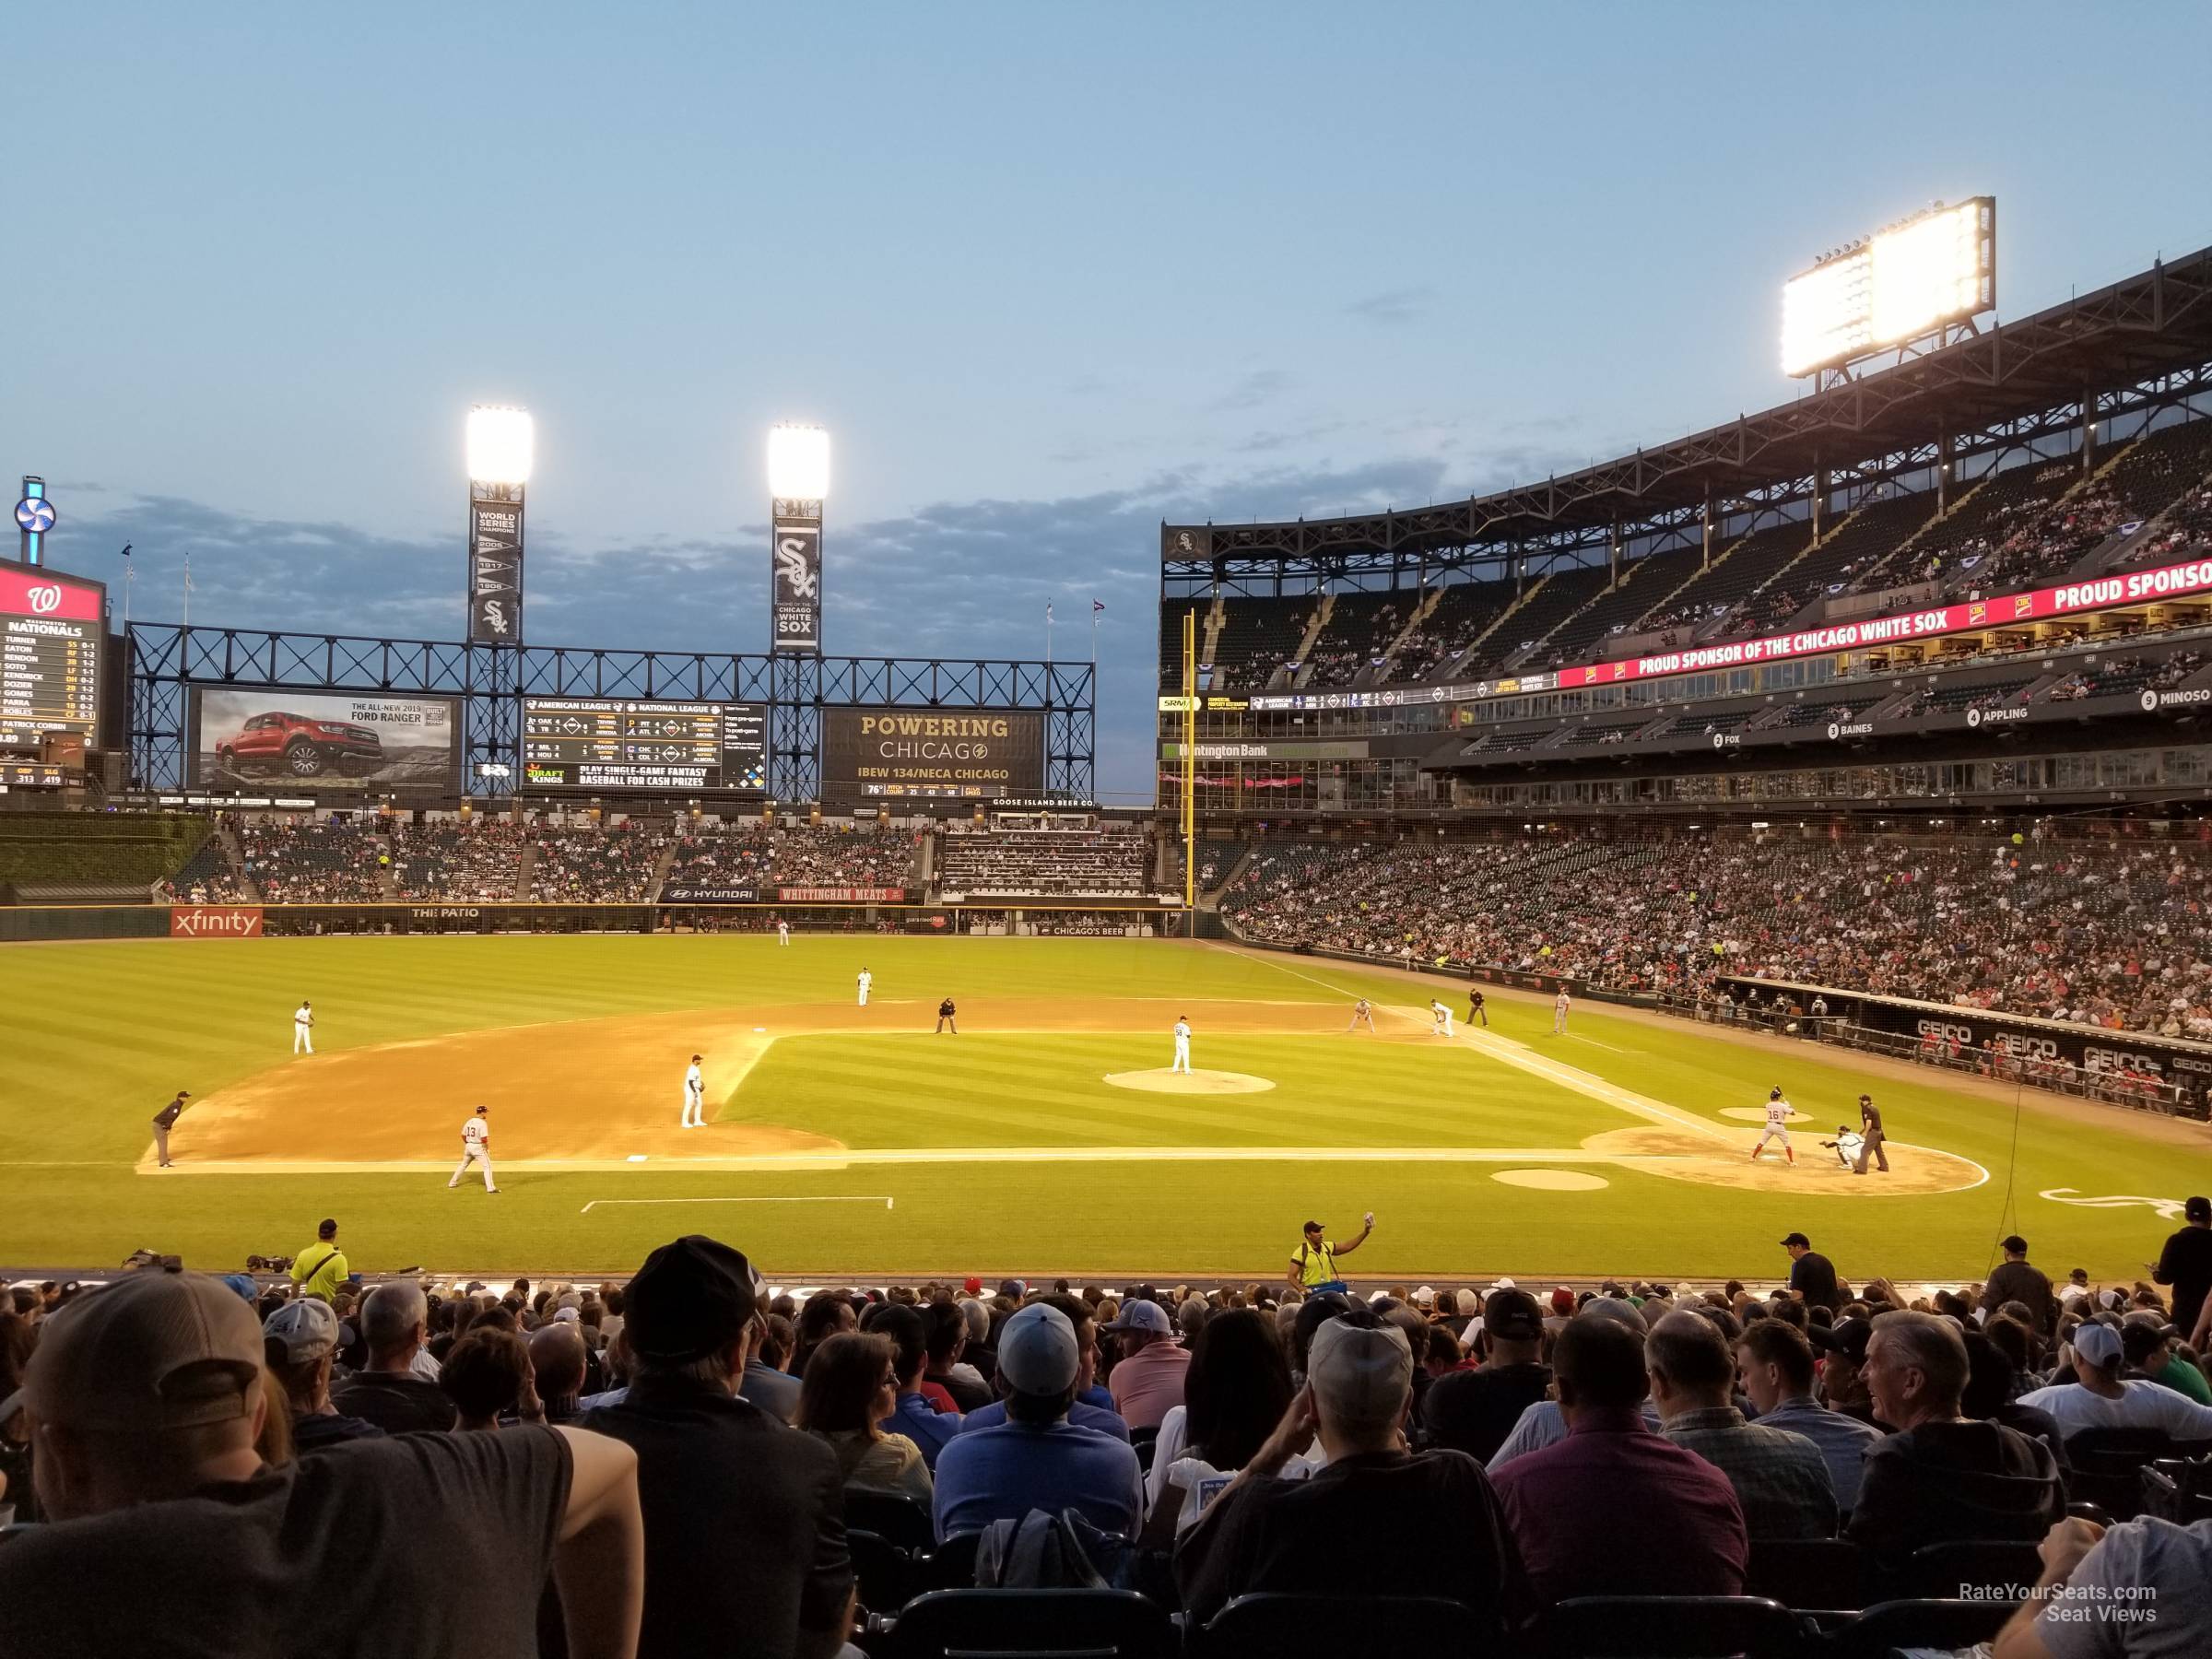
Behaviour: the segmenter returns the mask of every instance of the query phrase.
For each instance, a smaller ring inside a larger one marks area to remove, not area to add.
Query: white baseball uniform
[[[1174,1054],[1171,1071],[1187,1074],[1191,1073],[1190,1048],[1191,1029],[1186,1020],[1179,1019],[1173,1027]]]
[[[1853,1165],[1864,1155],[1865,1138],[1861,1133],[1846,1129],[1840,1132],[1835,1144],[1839,1162],[1848,1167]]]
[[[1553,1034],[1566,1034],[1571,1000],[1567,991],[1563,987],[1555,996]]]
[[[312,1030],[313,1018],[310,1006],[304,1002],[296,1011],[294,1017],[294,1053],[306,1053],[312,1055]]]
[[[868,1005],[873,981],[873,973],[864,969],[857,976],[857,1005],[864,1007]]]
[[[461,1159],[449,1182],[449,1190],[457,1185],[472,1161],[481,1161],[484,1185],[488,1192],[495,1192],[493,1168],[488,1150],[488,1124],[483,1117],[473,1114],[465,1121],[463,1131],[464,1149]]]
[[[1453,1034],[1453,1017],[1450,1008],[1441,1002],[1431,999],[1432,1021],[1435,1033],[1449,1038]]]
[[[1368,1000],[1362,999],[1356,1002],[1351,1021],[1347,1027],[1347,1033],[1364,1022],[1371,1032],[1375,1030],[1371,1014],[1371,1006]]]
[[[777,931],[780,947],[788,947],[790,932],[788,923],[780,920],[777,925]]]
[[[703,1081],[700,1064],[694,1063],[688,1066],[685,1076],[683,1112],[681,1126],[704,1126],[703,1103]]]
[[[1767,1102],[1765,1109],[1766,1123],[1754,1151],[1755,1158],[1770,1139],[1778,1139],[1786,1150],[1790,1148],[1791,1141],[1785,1125],[1794,1112],[1791,1104],[1784,1099],[1774,1099]]]

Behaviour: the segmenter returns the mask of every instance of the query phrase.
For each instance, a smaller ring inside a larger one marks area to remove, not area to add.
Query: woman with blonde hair
[[[793,1426],[824,1440],[836,1453],[845,1487],[908,1495],[927,1506],[932,1500],[935,1485],[920,1448],[905,1435],[884,1432],[878,1426],[894,1416],[897,1382],[893,1344],[886,1337],[867,1334],[845,1333],[829,1336],[812,1354],[804,1377]]]

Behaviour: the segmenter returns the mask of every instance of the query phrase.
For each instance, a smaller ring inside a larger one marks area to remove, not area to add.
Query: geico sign
[[[257,907],[174,906],[171,912],[171,936],[193,938],[261,936],[265,913]]]
[[[2084,1046],[2082,1063],[2084,1069],[2098,1072],[2133,1071],[2162,1074],[2164,1067],[2161,1057],[2140,1053],[2093,1046]]]
[[[1954,1041],[1961,1044],[1972,1044],[1974,1038],[1971,1027],[1961,1024],[1950,1023],[1925,1018],[1916,1020],[1914,1028],[1917,1034],[1935,1038],[1940,1041]]]

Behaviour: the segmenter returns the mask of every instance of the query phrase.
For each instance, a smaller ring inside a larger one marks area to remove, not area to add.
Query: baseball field
[[[1346,1268],[1362,1277],[1459,1281],[1495,1275],[1700,1278],[1782,1273],[1781,1235],[1803,1230],[1852,1277],[1973,1278],[2016,1227],[2047,1271],[2133,1277],[2206,1178],[2206,1128],[2062,1100],[1833,1051],[1583,1003],[1555,1036],[1549,1002],[1491,991],[1488,1027],[1431,1032],[1430,990],[1464,1013],[1466,987],[1318,960],[1170,941],[847,936],[588,935],[135,941],[7,947],[10,1022],[0,1075],[0,1267],[101,1268],[145,1246],[218,1271],[302,1246],[330,1214],[357,1269],[619,1274],[670,1235],[704,1230],[738,1242],[785,1282],[854,1274],[1277,1277],[1309,1215],[1347,1239],[1372,1208],[1378,1230]],[[1821,1147],[1867,1088],[1888,1116],[1891,1172],[1854,1176]],[[499,1191],[449,1186],[465,1116],[488,1105]],[[1797,1103],[1796,1165],[1748,1157],[1769,1088]],[[180,1088],[194,1095],[171,1140],[174,1169],[156,1169],[148,1119]],[[680,1127],[684,1070],[701,1053],[708,1124]],[[1194,1027],[1192,1076],[1168,1074],[1177,1016]],[[316,1053],[292,1055],[292,1011],[312,998]],[[1374,1002],[1375,1030],[1346,1030],[1357,997]],[[944,997],[958,1002],[958,1036],[932,1030]],[[870,1005],[856,1006],[855,975],[873,971]]]

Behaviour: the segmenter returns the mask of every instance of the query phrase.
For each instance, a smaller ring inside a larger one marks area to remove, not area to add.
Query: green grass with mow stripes
[[[622,1271],[675,1232],[709,1230],[744,1244],[774,1274],[1125,1272],[1254,1275],[1277,1271],[1309,1213],[1347,1235],[1371,1206],[1379,1230],[1349,1266],[1380,1277],[1494,1274],[1723,1276],[1782,1271],[1781,1233],[1802,1227],[1851,1274],[1977,1277],[1996,1238],[2018,1225],[2047,1270],[2133,1275],[2172,1226],[2143,1204],[2080,1208],[2042,1194],[2174,1199],[2205,1186],[2205,1147],[2150,1143],[2119,1112],[2071,1119],[1948,1088],[1935,1073],[1874,1082],[1895,1136],[1981,1161],[1994,1178],[1974,1190],[1928,1197],[1735,1192],[1615,1166],[1595,1193],[1539,1193],[1490,1181],[1495,1166],[1432,1160],[1346,1161],[1332,1147],[1561,1146],[1636,1119],[1459,1045],[1219,1034],[1207,1030],[1207,1001],[1419,1004],[1427,987],[1335,964],[1144,941],[920,939],[853,935],[797,938],[597,936],[104,942],[0,949],[10,1020],[0,1039],[0,1265],[99,1268],[142,1244],[227,1269],[251,1251],[297,1251],[323,1214],[336,1214],[357,1266]],[[1298,1161],[893,1164],[791,1173],[506,1173],[499,1198],[418,1175],[149,1178],[133,1173],[151,1112],[180,1085],[202,1095],[287,1060],[291,1007],[312,996],[321,1050],[631,1012],[845,1002],[865,964],[886,1015],[912,1014],[917,1034],[805,1037],[777,1043],[724,1107],[725,1114],[815,1129],[858,1147],[1303,1146]],[[1823,1124],[1846,1116],[1865,1078],[1848,1055],[1781,1041],[1738,1044],[1693,1025],[1630,1019],[1583,1004],[1567,1038],[1550,1035],[1548,1006],[1492,995],[1493,1028],[1542,1054],[1696,1113],[1757,1103],[1775,1083]],[[937,998],[949,993],[980,1014],[993,997],[1187,998],[1199,1065],[1272,1077],[1271,1092],[1193,1100],[1109,1088],[1105,1073],[1165,1065],[1166,1035],[924,1034]]]

